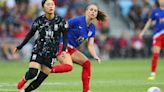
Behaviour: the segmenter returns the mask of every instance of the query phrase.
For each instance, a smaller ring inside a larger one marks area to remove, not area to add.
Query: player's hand
[[[20,49],[14,48],[14,53],[17,53],[19,50]]]
[[[61,52],[61,57],[65,58],[66,54],[66,52],[64,51]]]
[[[139,38],[142,39],[143,39],[144,32],[143,31],[139,34]]]
[[[93,58],[100,64],[101,63],[101,59],[98,57]]]

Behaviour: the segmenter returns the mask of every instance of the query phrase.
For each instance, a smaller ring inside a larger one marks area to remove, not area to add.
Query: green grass
[[[95,63],[97,62],[92,62],[92,73],[91,86],[91,90],[94,92],[146,92],[147,89],[152,86],[157,86],[164,90],[164,63],[163,59],[160,59],[158,64],[156,80],[154,81],[148,81],[147,78],[149,76],[150,70],[150,59],[113,59],[115,60],[104,61],[100,64]],[[74,69],[72,72],[59,74],[50,74],[50,75],[44,82],[35,92],[82,92],[81,77],[81,66],[74,64]],[[18,92],[17,88],[16,90],[16,85],[18,81],[21,77],[27,70],[28,64],[20,61],[0,61],[0,92]]]

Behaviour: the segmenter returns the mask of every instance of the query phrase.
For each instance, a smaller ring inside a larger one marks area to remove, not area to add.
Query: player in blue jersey
[[[151,76],[147,78],[149,79],[147,80],[155,80],[156,71],[157,63],[160,53],[161,49],[164,49],[164,0],[158,0],[159,5],[160,6],[156,8],[152,13],[150,17],[150,18],[146,24],[144,28],[140,34],[140,38],[142,38],[144,34],[150,26],[154,20],[155,23],[155,31],[153,35],[153,52],[152,61],[151,72]]]
[[[52,68],[52,72],[57,73],[67,72],[72,70],[73,62],[78,64],[82,66],[82,77],[81,75],[83,86],[83,92],[89,92],[90,85],[91,69],[91,65],[90,61],[83,53],[76,49],[78,47],[86,40],[88,40],[88,49],[90,53],[93,57],[95,59],[100,63],[101,61],[97,54],[96,53],[94,46],[94,40],[96,32],[96,30],[95,25],[91,22],[96,19],[99,21],[105,21],[106,17],[106,16],[103,12],[99,10],[98,6],[95,4],[89,4],[86,9],[85,16],[78,16],[69,20],[68,21],[68,26],[69,24],[68,31],[68,44],[67,49],[66,56],[62,57],[59,52],[58,59],[61,64],[53,66]],[[62,44],[61,43],[60,48],[62,48]]]

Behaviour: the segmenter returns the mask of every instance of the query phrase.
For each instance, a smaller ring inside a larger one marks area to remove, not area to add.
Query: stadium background
[[[95,42],[96,50],[102,60],[102,64],[99,65],[93,62],[93,75],[91,83],[91,89],[95,92],[146,92],[146,89],[151,86],[160,86],[164,91],[164,80],[163,82],[164,74],[163,74],[164,68],[162,67],[164,64],[164,59],[164,51],[161,51],[161,55],[158,66],[157,73],[157,80],[152,82],[145,80],[149,74],[150,70],[150,65],[152,49],[151,47],[152,39],[153,27],[146,33],[143,40],[138,38],[138,34],[141,30],[146,22],[151,12],[156,6],[155,0],[55,0],[57,5],[56,9],[56,13],[68,19],[79,15],[83,15],[85,7],[87,3],[94,2],[98,4],[101,10],[103,10],[108,16],[108,20],[103,23],[95,21],[97,29],[97,34]],[[28,32],[32,23],[37,16],[43,14],[42,9],[40,5],[41,0],[0,0],[0,92],[16,92],[16,83],[26,70],[28,66],[28,60],[30,56],[34,37],[21,51],[19,54],[13,54],[13,50],[16,45],[20,43]],[[63,74],[52,74],[46,81],[37,91],[40,92],[80,92],[81,88],[81,84],[80,77],[81,68],[75,65],[75,68],[72,72]],[[85,53],[89,58],[90,56],[86,49],[86,44],[83,44],[79,49]]]

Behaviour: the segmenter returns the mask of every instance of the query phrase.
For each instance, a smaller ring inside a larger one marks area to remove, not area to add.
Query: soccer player
[[[68,44],[67,48],[68,52],[67,52],[65,57],[61,57],[60,53],[58,56],[58,60],[59,60],[61,64],[53,66],[51,72],[58,73],[67,72],[72,70],[72,66],[73,66],[72,62],[73,62],[82,66],[82,78],[83,88],[83,92],[89,92],[90,86],[91,69],[91,65],[90,61],[83,53],[76,49],[78,47],[86,40],[88,40],[88,48],[90,53],[93,57],[95,59],[100,63],[101,61],[97,54],[96,53],[94,46],[94,40],[96,32],[96,30],[95,25],[91,22],[96,19],[100,21],[105,21],[106,17],[106,16],[103,12],[99,10],[98,6],[95,4],[89,4],[86,9],[85,14],[85,16],[78,16],[74,18],[68,20],[68,26],[69,24],[68,31]],[[63,45],[61,43],[60,47],[61,49]],[[61,66],[62,65],[64,66]]]
[[[22,48],[32,37],[36,32],[37,31],[39,32],[38,37],[35,42],[32,52],[32,55],[29,64],[29,69],[26,73],[24,77],[18,82],[17,89],[21,89],[27,81],[31,79],[36,78],[36,79],[32,81],[29,85],[29,86],[24,89],[21,90],[21,92],[30,92],[33,90],[34,90],[39,87],[41,83],[45,80],[51,71],[51,63],[53,58],[56,58],[56,56],[59,50],[60,40],[62,34],[63,38],[63,42],[62,55],[64,55],[66,48],[68,39],[67,32],[68,25],[64,19],[54,13],[55,7],[53,0],[42,0],[42,6],[45,13],[45,14],[37,18],[34,22],[30,31],[27,35],[24,40],[15,50],[15,52],[16,52]]]
[[[150,17],[150,18],[146,24],[144,28],[140,34],[140,38],[142,38],[144,34],[150,26],[153,21],[155,21],[155,31],[153,35],[153,50],[152,59],[151,72],[151,76],[147,78],[149,79],[147,80],[155,80],[156,71],[157,63],[160,53],[160,51],[163,47],[164,50],[164,0],[158,0],[159,5],[160,6],[156,8],[152,13]]]

